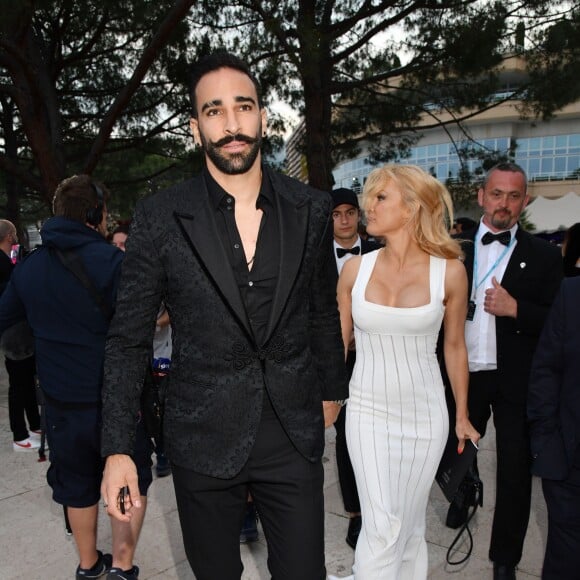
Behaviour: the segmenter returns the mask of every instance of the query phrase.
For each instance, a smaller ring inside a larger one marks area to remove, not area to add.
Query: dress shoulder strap
[[[430,255],[430,284],[431,302],[437,301],[438,303],[442,303],[445,296],[445,276],[447,259]]]
[[[375,265],[380,249],[378,249],[371,252],[366,253],[361,256],[361,261],[359,269],[352,291],[353,295],[362,289],[363,295]]]

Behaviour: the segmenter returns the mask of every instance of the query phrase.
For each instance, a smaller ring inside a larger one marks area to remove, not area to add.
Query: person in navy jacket
[[[532,365],[527,407],[530,431],[532,459],[532,473],[542,478],[543,491],[548,510],[548,536],[542,576],[543,580],[559,580],[578,577],[580,568],[580,277],[574,277],[563,281],[541,335]]]
[[[108,578],[138,578],[138,570],[132,560],[145,509],[130,524],[112,521],[113,554],[104,554],[96,548],[98,505],[104,461],[101,457],[101,393],[105,342],[111,316],[104,313],[114,309],[123,253],[106,241],[106,188],[86,175],[79,175],[64,180],[57,188],[53,203],[54,215],[41,229],[42,246],[31,253],[14,271],[0,302],[0,334],[18,322],[27,319],[34,336],[38,376],[44,399],[50,460],[47,479],[52,489],[54,502],[64,505],[80,557],[76,578],[98,577],[108,572]],[[139,487],[143,503],[151,478],[151,450],[143,428],[135,425],[139,435],[134,458],[137,464],[140,478]],[[59,253],[77,256],[96,293],[101,297],[102,305],[60,259]]]

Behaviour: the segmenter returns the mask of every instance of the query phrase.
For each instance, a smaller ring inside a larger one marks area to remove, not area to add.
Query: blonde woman
[[[442,184],[418,167],[409,165],[387,165],[372,171],[363,190],[363,207],[366,212],[368,234],[385,239],[385,247],[349,261],[345,264],[338,283],[338,296],[344,342],[347,346],[354,328],[357,358],[351,381],[346,423],[347,441],[361,499],[363,528],[357,545],[353,570],[356,580],[416,580],[427,577],[427,549],[425,539],[425,515],[429,492],[447,439],[449,424],[443,384],[435,351],[439,330],[444,325],[444,356],[457,408],[456,431],[461,451],[467,438],[477,443],[480,435],[469,422],[467,408],[468,370],[464,331],[467,307],[467,278],[459,245],[449,235],[446,223],[453,223],[450,195]]]

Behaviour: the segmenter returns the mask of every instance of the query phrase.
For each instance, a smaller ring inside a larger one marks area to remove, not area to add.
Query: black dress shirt
[[[264,175],[256,205],[263,213],[260,224],[255,254],[248,264],[235,219],[235,198],[222,188],[205,168],[204,176],[212,206],[215,210],[216,221],[219,237],[227,252],[230,264],[240,291],[256,341],[259,345],[263,344],[279,274],[280,252],[279,228],[275,195],[269,179]]]

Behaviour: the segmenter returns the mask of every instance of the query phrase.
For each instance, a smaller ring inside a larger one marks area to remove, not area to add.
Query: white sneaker
[[[40,445],[40,439],[29,437],[28,438],[20,441],[13,441],[13,450],[18,452],[19,451],[34,451],[39,449]]]
[[[42,430],[36,431],[29,430],[29,437],[31,441],[38,441],[40,445],[42,434]],[[45,435],[44,449],[49,450],[48,441]]]

